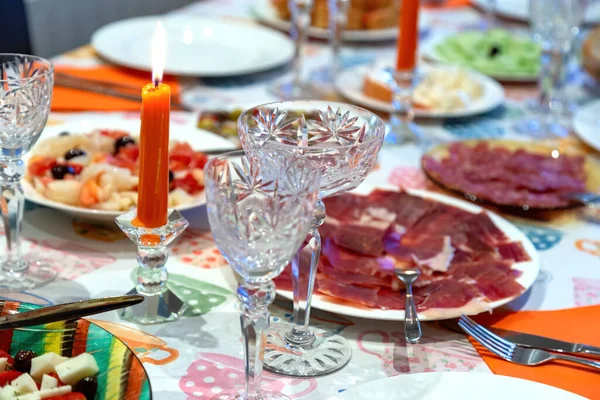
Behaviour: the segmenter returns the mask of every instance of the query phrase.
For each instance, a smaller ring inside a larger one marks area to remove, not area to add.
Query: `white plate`
[[[170,16],[166,17],[141,17],[114,22],[101,28],[93,34],[91,41],[93,47],[100,55],[115,63],[140,70],[151,71],[151,41],[159,19],[167,32],[167,52],[165,70],[167,74],[211,77],[247,74],[271,69],[286,63],[292,59],[294,50],[293,42],[285,35],[256,24],[238,23],[215,17],[210,18],[182,16]]]
[[[329,400],[362,400],[366,399],[375,400],[466,400],[483,399],[487,400],[526,399],[582,400],[586,398],[564,390],[532,381],[500,375],[470,372],[432,372],[403,375],[377,380],[351,388],[328,399]]]
[[[111,117],[101,118],[97,117],[58,125],[47,126],[40,137],[40,141],[57,136],[64,131],[75,133],[86,133],[96,129],[117,129],[127,131],[134,135],[139,135],[140,119],[126,120],[121,118]],[[94,221],[113,221],[116,216],[120,215],[123,211],[112,211],[96,210],[68,205],[50,200],[38,193],[29,182],[23,179],[23,188],[26,199],[37,204],[62,211],[77,218]],[[171,124],[170,140],[187,141],[194,150],[226,149],[235,147],[231,142],[212,133],[189,126]],[[177,207],[180,212],[205,204],[205,199],[203,194],[198,197],[194,203]],[[26,166],[31,153],[27,153],[23,158]],[[34,146],[32,152],[36,151]]]
[[[532,260],[513,264],[513,268],[523,273],[516,281],[527,290],[532,286],[540,270],[540,263],[538,254],[534,246],[522,231],[505,219],[491,212],[486,211],[497,227],[512,241],[520,241]],[[403,321],[405,317],[404,310],[385,310],[360,306],[355,307],[330,301],[330,296],[324,295],[315,291],[312,298],[312,307],[334,313],[347,316],[371,319],[394,321]],[[408,193],[462,209],[474,213],[484,211],[481,207],[446,195],[420,190],[409,189]],[[444,319],[457,318],[465,312],[461,307],[453,309],[444,309]],[[490,309],[495,309],[515,299],[513,298],[506,298],[489,304]],[[372,186],[364,185],[356,189],[355,193],[366,195],[376,188]],[[277,293],[286,299],[293,299],[293,292],[278,289]],[[440,319],[439,316],[430,316],[419,314],[419,320],[428,321]]]
[[[447,37],[451,36],[448,34],[435,34],[423,42],[420,48],[420,53],[425,60],[442,64],[447,64],[447,62],[438,56],[435,50],[436,46],[444,41]],[[537,75],[508,75],[496,74],[489,76],[499,81],[506,82],[537,82]]]
[[[598,151],[600,151],[600,101],[594,101],[579,109],[575,115],[573,122],[574,131],[586,144]]]
[[[529,0],[502,0],[500,1],[495,1],[496,6],[496,14],[504,17],[527,22],[530,20],[529,11]],[[585,24],[596,24],[600,22],[600,2],[592,0],[588,2],[588,7],[586,11],[585,20]],[[473,4],[482,9],[487,10],[489,6],[489,0],[474,0]]]
[[[472,116],[484,113],[494,109],[503,103],[505,96],[503,87],[496,81],[480,73],[473,71],[469,71],[470,75],[484,86],[484,92],[482,97],[476,100],[466,108],[455,110],[430,110],[415,108],[415,117],[432,118],[441,118],[464,117]],[[338,92],[353,102],[371,109],[392,113],[394,110],[391,103],[366,96],[363,92],[363,87],[364,77],[372,67],[362,66],[356,67],[344,70],[339,73],[336,79],[335,85]],[[455,67],[446,67],[449,69],[455,69]],[[438,68],[446,68],[442,66]]]
[[[252,10],[258,20],[263,23],[282,31],[289,32],[291,27],[291,22],[280,18],[271,3],[272,0],[255,0]],[[342,36],[344,40],[367,42],[397,40],[397,27],[373,30],[348,30],[344,32]],[[327,29],[310,26],[308,32],[309,37],[321,39],[329,39],[329,34]],[[425,30],[431,28],[431,20],[426,13],[420,13],[419,20],[419,26],[420,30]]]

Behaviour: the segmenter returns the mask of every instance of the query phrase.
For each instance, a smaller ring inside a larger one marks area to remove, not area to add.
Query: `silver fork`
[[[504,339],[493,333],[467,316],[462,315],[458,323],[463,330],[491,352],[508,361],[518,364],[529,366],[540,365],[555,360],[562,360],[580,364],[600,369],[600,363],[583,358],[553,353],[539,349],[522,347]]]

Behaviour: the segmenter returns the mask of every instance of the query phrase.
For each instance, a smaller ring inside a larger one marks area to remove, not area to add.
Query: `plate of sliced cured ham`
[[[529,210],[555,210],[582,206],[581,202],[572,200],[580,193],[600,193],[600,163],[565,141],[550,140],[546,141],[496,140],[471,140],[440,145],[429,150],[422,158],[422,168],[430,179],[447,190],[462,194],[469,200],[494,204],[499,206]]]
[[[534,282],[539,272],[540,264],[535,248],[523,232],[505,219],[474,204],[441,194],[419,190],[400,191],[361,186],[354,192],[326,199],[327,217],[320,230],[323,242],[312,307],[348,316],[385,320],[404,320],[404,286],[394,275],[394,269],[419,266],[422,273],[414,285],[414,295],[420,319],[425,321],[454,318],[464,314],[472,315],[491,310],[507,303],[523,294]],[[293,298],[289,268],[277,280],[278,294],[289,299]]]

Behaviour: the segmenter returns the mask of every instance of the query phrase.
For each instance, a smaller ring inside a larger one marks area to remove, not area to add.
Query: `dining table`
[[[140,326],[125,321],[114,311],[89,318],[123,340],[138,355],[149,375],[153,396],[157,400],[203,399],[244,383],[244,367],[235,290],[237,283],[236,277],[214,244],[204,206],[183,212],[191,225],[172,246],[169,262],[169,287],[188,305],[183,315],[173,323]],[[345,367],[331,374],[315,378],[294,378],[265,372],[263,385],[295,399],[324,399],[364,383],[396,375],[426,372],[462,371],[477,374],[491,374],[495,372],[465,335],[438,322],[423,322],[423,337],[417,345],[405,344],[402,322],[361,319],[314,309],[310,324],[343,335],[351,345],[352,358]],[[134,287],[132,273],[136,266],[134,246],[114,225],[89,222],[28,201],[24,215],[23,250],[25,257],[36,255],[58,271],[58,277],[48,285],[25,292],[0,293],[0,298],[48,305],[83,299],[124,294]],[[523,231],[539,253],[542,268],[533,286],[521,296],[494,312],[552,312],[563,309],[589,310],[587,316],[592,324],[600,321],[600,301],[600,212],[592,207],[545,214],[535,217],[493,208]],[[442,141],[477,139],[524,139],[513,127],[516,121],[526,115],[528,102],[537,95],[536,83],[505,83],[506,102],[501,106],[483,115],[465,118],[417,120],[426,137]],[[242,108],[278,100],[268,89],[273,82],[289,73],[290,65],[267,71],[243,76],[203,78],[174,78],[180,87],[180,98],[198,109],[238,106]],[[379,155],[377,166],[362,185],[442,191],[423,174],[419,164],[425,145],[385,143]],[[422,11],[431,19],[430,27],[420,33],[422,42],[433,32],[454,32],[479,26],[486,16],[467,1],[448,0],[446,5],[424,6]],[[109,106],[86,109],[85,101],[72,102],[57,90],[48,126],[108,117],[132,120],[139,118],[139,111],[132,107],[113,109]],[[251,8],[252,0],[205,0],[192,3],[165,16],[180,15],[209,17],[239,23],[256,24]],[[394,57],[395,42],[378,43],[344,43],[341,52],[341,68],[370,64],[380,57]],[[111,66],[88,45],[52,58],[58,71],[97,71]],[[572,56],[565,91],[576,106],[592,101],[597,95],[597,84],[579,68],[577,56]],[[307,80],[326,69],[331,61],[328,41],[312,40],[307,44],[304,69]],[[198,115],[194,112],[174,110],[171,116],[171,128],[174,136],[179,127],[196,127]],[[278,297],[271,308],[272,322],[292,320],[292,302]],[[554,139],[562,144],[575,147],[595,158],[597,154],[573,136]],[[527,24],[498,18],[495,24],[527,32]],[[600,378],[594,386],[600,391]]]

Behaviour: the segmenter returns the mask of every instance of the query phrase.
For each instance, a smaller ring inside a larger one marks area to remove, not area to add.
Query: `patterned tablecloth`
[[[169,267],[171,288],[186,301],[189,307],[184,317],[174,323],[141,328],[121,321],[115,312],[103,315],[96,321],[126,341],[142,359],[149,374],[156,399],[201,399],[243,383],[243,367],[239,321],[235,307],[235,278],[212,242],[204,207],[185,213],[192,225],[172,248],[173,255]],[[342,334],[351,342],[353,354],[350,363],[339,372],[316,379],[283,378],[269,373],[265,373],[265,385],[288,394],[292,398],[321,399],[361,383],[399,374],[432,371],[458,371],[492,373],[464,336],[447,331],[434,324],[424,324],[424,337],[419,345],[405,346],[402,323],[369,321],[335,315],[315,309],[311,323]],[[52,210],[28,205],[23,229],[25,254],[41,256],[59,271],[60,279],[44,288],[24,293],[2,293],[0,297],[45,304],[125,293],[133,287],[131,275],[135,262],[132,244],[113,228],[93,226]],[[514,309],[546,310],[600,303],[600,236],[595,215],[572,211],[542,222],[509,217],[534,243],[541,256],[541,273],[531,289],[508,306]],[[525,114],[524,100],[535,95],[535,85],[505,86],[508,99],[505,106],[479,118],[423,122],[422,127],[428,134],[446,139],[489,138],[507,138],[519,136],[510,128],[514,121]],[[266,73],[234,78],[202,79],[191,83],[185,94],[201,105],[238,104],[253,105],[275,100],[266,90],[266,85],[290,71],[282,69]],[[418,167],[421,150],[415,146],[384,147],[380,156],[380,168],[366,179],[366,184],[391,184],[405,187],[432,188]],[[228,18],[250,17],[249,6],[252,2],[239,0],[209,0],[193,4],[176,12],[194,15],[219,15]],[[476,24],[481,16],[473,9],[465,7],[446,10],[429,11],[435,31],[458,29]],[[393,57],[394,44],[351,46],[343,48],[342,58],[344,67],[368,63],[381,56]],[[101,63],[88,47],[56,58],[56,63],[84,67]],[[327,65],[329,54],[325,42],[313,42],[308,46],[307,71],[314,71]],[[581,104],[592,97],[585,89],[585,75],[573,72],[568,91]],[[272,309],[274,321],[291,319],[290,302],[277,300]],[[173,133],[178,125],[195,125],[196,117],[190,113],[173,113]],[[50,117],[50,124],[89,118],[94,114],[55,114]],[[138,118],[136,113],[111,113],[111,117]]]

